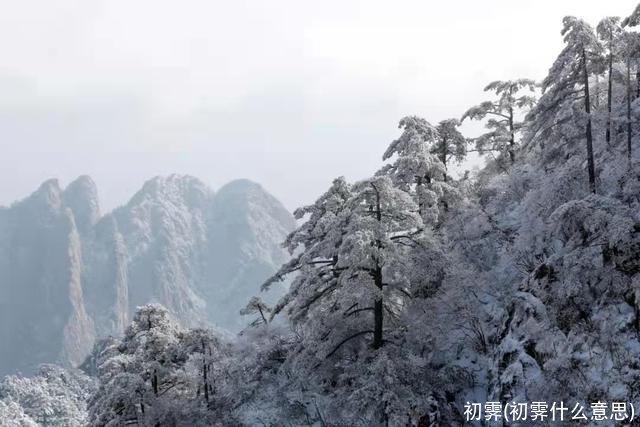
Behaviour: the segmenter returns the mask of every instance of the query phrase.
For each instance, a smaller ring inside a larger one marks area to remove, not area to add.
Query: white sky
[[[404,114],[419,114],[433,123],[445,118],[460,116],[468,107],[484,99],[482,88],[491,80],[527,77],[541,80],[563,44],[559,33],[563,15],[581,16],[593,24],[606,15],[628,15],[638,1],[544,0],[533,2],[506,0],[429,1],[325,0],[321,1],[153,0],[0,0],[0,206],[29,195],[42,181],[55,176],[65,184],[80,174],[90,174],[98,185],[104,211],[124,202],[150,177],[174,172],[195,175],[215,188],[235,178],[248,178],[261,183],[289,208],[313,201],[337,175],[355,179],[371,175],[380,167],[383,150],[398,134],[397,123]]]

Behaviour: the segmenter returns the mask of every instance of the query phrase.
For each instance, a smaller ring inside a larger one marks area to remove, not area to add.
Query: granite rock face
[[[19,371],[27,373],[43,362],[56,362],[75,366],[82,361],[98,338],[122,333],[136,307],[151,302],[162,303],[186,326],[211,324],[237,332],[250,320],[241,318],[239,311],[251,296],[259,293],[260,284],[288,258],[280,244],[295,225],[294,219],[281,204],[258,184],[245,180],[234,181],[215,192],[194,177],[173,175],[151,179],[123,206],[105,215],[100,214],[96,185],[89,177],[82,176],[62,190],[56,180],[46,181],[32,196],[0,210],[0,371],[0,375]],[[262,298],[274,302],[284,289],[276,289]]]

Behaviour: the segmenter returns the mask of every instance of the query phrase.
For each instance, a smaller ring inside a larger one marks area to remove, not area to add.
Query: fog
[[[385,147],[398,134],[397,121],[405,114],[419,114],[433,122],[461,115],[468,107],[484,99],[482,88],[492,80],[524,77],[542,79],[561,46],[561,18],[569,13],[595,22],[601,15],[629,15],[636,3],[630,0],[607,4],[581,0],[522,2],[497,0],[444,2],[436,6],[424,1],[383,2],[367,1],[183,1],[1,0],[0,23],[0,206],[26,196],[47,178],[59,177],[64,185],[79,174],[90,174],[98,185],[104,211],[124,202],[148,177],[176,172],[197,176],[215,188],[234,178],[247,178],[260,182],[290,209],[313,200],[335,176],[347,173],[348,179],[362,178],[378,167]],[[466,125],[464,130],[472,135],[479,127]]]

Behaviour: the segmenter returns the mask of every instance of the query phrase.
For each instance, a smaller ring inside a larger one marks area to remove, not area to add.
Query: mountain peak
[[[226,184],[218,190],[214,200],[214,216],[225,218],[225,222],[249,221],[250,226],[261,228],[265,226],[264,219],[289,233],[296,225],[290,213],[278,199],[271,194],[259,184],[247,179],[237,179]],[[244,215],[237,215],[240,211]]]
[[[39,188],[34,192],[30,198],[31,200],[38,201],[35,203],[44,203],[48,207],[57,211],[62,206],[61,191],[58,179],[53,178],[47,180],[41,184]]]
[[[185,203],[190,206],[199,205],[212,194],[212,190],[200,180],[192,176],[188,175],[171,174],[167,176],[157,176],[145,182],[141,190],[136,193],[129,202],[129,206],[139,204],[146,200],[160,201],[172,203]]]
[[[74,215],[75,221],[78,228],[81,232],[88,232],[91,227],[97,222],[100,216],[99,202],[97,188],[93,180],[87,175],[82,175],[68,185],[64,190],[63,197],[65,204],[70,208]]]
[[[259,184],[251,180],[244,178],[238,179],[233,180],[222,186],[219,190],[219,192],[232,191],[245,191],[256,190],[265,191],[263,187]]]
[[[96,191],[96,187],[95,183],[92,178],[88,175],[80,175],[73,181],[67,186],[67,189],[74,187],[82,187],[90,189],[94,191],[95,192]]]
[[[1,212],[0,229],[7,238],[0,239],[0,285],[8,284],[0,293],[11,293],[16,309],[0,309],[0,324],[9,324],[7,319],[12,319],[12,326],[0,329],[0,355],[0,373],[31,367],[45,360],[78,361],[92,344],[94,335],[119,334],[136,307],[153,301],[163,303],[184,325],[198,325],[208,321],[237,332],[246,325],[239,313],[249,298],[259,292],[259,285],[289,258],[280,245],[294,225],[293,219],[283,206],[260,185],[247,179],[234,180],[215,193],[201,181],[191,176],[174,174],[149,179],[127,204],[100,218],[96,185],[89,176],[80,176],[62,190],[57,179],[47,180],[33,195]],[[275,287],[273,293],[265,296],[265,301],[273,305],[284,291]]]

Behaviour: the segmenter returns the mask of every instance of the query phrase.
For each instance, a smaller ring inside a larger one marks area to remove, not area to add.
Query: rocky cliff
[[[27,372],[43,362],[79,363],[91,348],[96,338],[120,333],[137,306],[150,302],[164,304],[183,324],[191,326],[210,323],[236,332],[247,322],[238,313],[250,296],[258,293],[260,282],[288,257],[279,244],[294,226],[294,219],[279,202],[258,184],[245,180],[234,181],[215,192],[194,177],[173,175],[151,179],[123,206],[105,215],[100,214],[96,185],[88,176],[81,177],[63,189],[56,180],[47,181],[31,196],[6,208],[0,208],[0,343],[0,374],[20,371]],[[265,299],[276,299],[282,291],[277,289]]]

